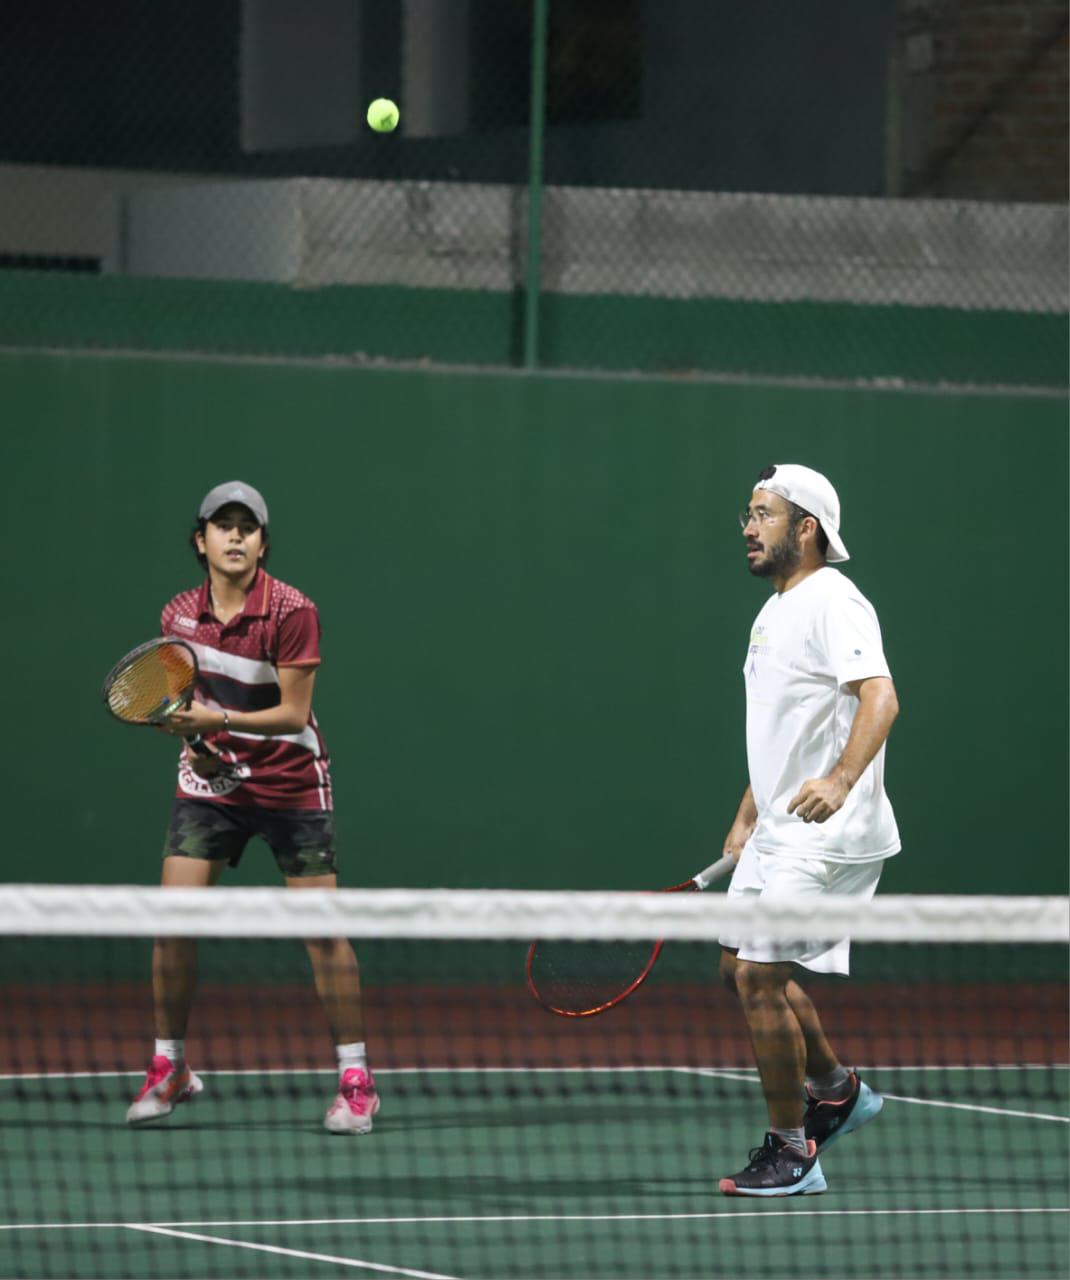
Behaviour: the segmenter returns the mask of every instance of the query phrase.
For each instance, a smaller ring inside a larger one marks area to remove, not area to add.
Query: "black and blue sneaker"
[[[820,1194],[828,1188],[818,1161],[816,1147],[813,1141],[808,1141],[805,1153],[769,1131],[762,1146],[751,1151],[748,1166],[737,1175],[719,1180],[719,1190],[726,1195],[769,1197],[802,1194]]]
[[[851,1092],[845,1099],[834,1101],[816,1098],[807,1085],[804,1126],[807,1139],[813,1140],[819,1153],[824,1151],[839,1138],[860,1128],[874,1118],[883,1109],[884,1099],[861,1080],[857,1073],[851,1072]]]

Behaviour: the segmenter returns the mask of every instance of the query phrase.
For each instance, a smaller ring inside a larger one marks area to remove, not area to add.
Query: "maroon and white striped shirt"
[[[224,625],[213,614],[207,579],[200,587],[178,594],[162,609],[160,634],[184,640],[196,651],[199,667],[195,698],[209,707],[235,712],[257,711],[279,705],[281,696],[278,672],[283,667],[317,667],[320,663],[320,622],[315,604],[300,592],[259,569],[241,612]],[[183,752],[179,762],[177,796],[235,805],[254,805],[269,809],[330,810],[332,803],[328,753],[313,714],[299,735],[272,736],[232,731],[211,735],[211,740],[227,760],[239,767],[237,778],[200,778],[191,770]]]

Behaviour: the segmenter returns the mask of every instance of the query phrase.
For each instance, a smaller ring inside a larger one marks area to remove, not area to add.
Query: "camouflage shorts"
[[[176,797],[163,851],[164,856],[179,856],[212,861],[225,861],[237,867],[249,839],[260,837],[270,846],[281,873],[287,877],[308,877],[336,873],[333,813],[323,810],[273,810],[249,806],[238,806]]]

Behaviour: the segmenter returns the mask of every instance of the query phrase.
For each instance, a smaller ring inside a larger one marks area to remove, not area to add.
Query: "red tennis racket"
[[[123,657],[106,676],[102,692],[104,702],[111,714],[124,723],[139,725],[161,725],[175,712],[190,706],[198,673],[198,665],[195,651],[187,642],[171,638],[157,638],[138,646]],[[223,776],[235,776],[233,766],[220,759],[199,734],[183,739],[192,750],[219,763],[217,773]]]
[[[527,985],[533,997],[547,1011],[562,1017],[579,1018],[597,1015],[618,1005],[639,988],[653,970],[664,945],[663,941],[577,941],[555,940],[533,940],[528,950],[526,962]],[[727,854],[690,879],[660,891],[670,893],[700,891],[731,873],[736,860]]]

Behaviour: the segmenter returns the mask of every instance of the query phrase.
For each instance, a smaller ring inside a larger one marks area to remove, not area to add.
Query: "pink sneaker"
[[[203,1082],[184,1063],[177,1066],[164,1056],[156,1055],[151,1060],[143,1086],[128,1110],[126,1118],[128,1124],[137,1125],[165,1117],[171,1113],[178,1104],[188,1101],[203,1091]]]
[[[379,1111],[380,1101],[371,1072],[360,1068],[349,1068],[342,1074],[337,1095],[326,1115],[324,1125],[329,1132],[340,1134],[365,1134],[372,1130],[372,1117]]]

